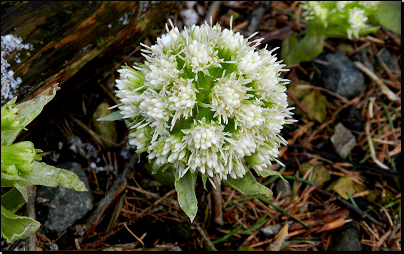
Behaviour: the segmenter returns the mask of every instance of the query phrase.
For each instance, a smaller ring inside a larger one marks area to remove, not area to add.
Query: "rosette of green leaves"
[[[1,108],[1,187],[13,187],[8,192],[1,196],[1,236],[10,242],[27,237],[39,229],[40,223],[29,217],[14,214],[28,201],[28,187],[31,185],[41,185],[53,187],[60,186],[68,188],[72,188],[78,191],[87,191],[86,187],[80,180],[77,175],[69,171],[38,162],[42,158],[37,153],[43,150],[33,148],[34,144],[29,141],[25,141],[13,143],[18,135],[31,121],[37,117],[44,107],[55,95],[58,88],[54,87],[52,94],[47,93],[33,100],[22,103],[18,105],[15,104],[16,98],[13,99]]]
[[[376,32],[380,27],[369,24],[378,22],[375,16],[379,6],[383,2],[373,1],[302,1],[301,6],[305,11],[302,15],[306,17],[301,23],[307,23],[307,27],[304,33],[304,37],[299,41],[295,35],[291,34],[282,42],[281,53],[281,57],[287,65],[289,65],[311,60],[321,54],[324,46],[324,40],[328,38],[341,38],[346,37],[350,38],[364,36],[370,33]]]

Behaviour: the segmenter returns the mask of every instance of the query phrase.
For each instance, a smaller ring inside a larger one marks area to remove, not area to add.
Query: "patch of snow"
[[[95,147],[90,143],[83,143],[80,138],[81,137],[75,136],[71,136],[67,138],[70,145],[69,149],[75,153],[79,153],[81,156],[87,158],[85,159],[89,159],[92,157],[96,159],[97,159],[98,155],[98,152],[97,152]]]
[[[186,3],[187,8],[192,9],[196,3],[198,1],[185,1]]]
[[[130,158],[134,153],[134,148],[135,150],[136,146],[130,146],[128,145],[126,146],[121,150],[120,155],[122,157],[126,160]]]
[[[91,43],[89,44],[88,45],[84,47],[79,50],[79,53],[83,53],[84,52],[93,45]]]
[[[129,23],[128,14],[126,13],[124,13],[123,17],[122,17],[118,20],[124,25],[128,25]]]
[[[17,90],[22,81],[20,77],[17,77],[17,79],[14,79],[14,73],[12,70],[8,70],[11,65],[4,59],[9,55],[16,50],[28,49],[32,50],[33,48],[31,44],[22,44],[22,39],[9,34],[1,37],[1,100],[8,101],[14,97]],[[17,53],[14,59],[16,63],[20,63],[21,61]]]
[[[189,26],[193,24],[197,24],[199,17],[198,13],[196,13],[196,11],[192,9],[183,9],[185,10],[181,10],[180,13],[183,17],[185,26]]]
[[[197,12],[199,15],[200,16],[205,16],[205,14],[201,6],[199,5],[196,6]]]

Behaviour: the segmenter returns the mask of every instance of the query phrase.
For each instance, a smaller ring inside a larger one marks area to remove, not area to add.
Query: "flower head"
[[[366,24],[368,17],[372,16],[377,10],[378,1],[302,1],[301,6],[305,11],[303,15],[309,20],[315,20],[317,24],[322,24],[327,30],[327,35],[330,37],[338,37],[347,36],[352,40],[352,36],[359,37],[361,33],[366,34],[378,27],[372,27]]]
[[[289,81],[280,77],[280,71],[286,71],[271,51],[265,49],[255,50],[261,40],[250,42],[241,35],[230,29],[224,29],[218,24],[185,27],[181,33],[170,21],[171,31],[166,25],[167,33],[157,40],[156,44],[150,47],[142,44],[146,49],[141,50],[147,61],[143,64],[136,64],[133,68],[126,66],[119,70],[120,78],[115,81],[118,89],[117,95],[122,103],[119,107],[124,118],[128,121],[130,129],[130,145],[136,145],[138,153],[147,152],[149,159],[155,167],[172,166],[178,178],[182,177],[188,172],[199,172],[208,177],[216,176],[220,179],[243,178],[246,172],[242,159],[250,161],[251,167],[261,174],[272,174],[268,168],[278,155],[278,147],[287,142],[279,135],[283,124],[294,122],[287,104],[285,84]]]

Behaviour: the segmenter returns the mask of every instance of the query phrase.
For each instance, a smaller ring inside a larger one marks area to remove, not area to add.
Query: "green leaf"
[[[289,56],[296,46],[298,42],[297,38],[295,35],[291,34],[289,36],[285,38],[282,42],[281,49],[281,59],[285,61]]]
[[[240,192],[244,194],[252,195],[261,193],[266,195],[268,196],[272,196],[273,194],[271,190],[257,182],[256,180],[250,171],[246,168],[246,173],[243,178],[240,178],[234,179],[230,177],[229,176],[227,180],[223,180],[225,184],[229,185],[230,186]]]
[[[15,213],[19,208],[27,202],[28,198],[28,187],[23,187],[19,186],[18,188],[14,188],[9,191],[3,195],[1,197],[1,205],[5,208],[11,212]]]
[[[28,237],[37,231],[40,227],[40,223],[28,217],[15,215],[2,206],[1,207],[1,237],[5,237],[8,242],[11,242]]]
[[[28,173],[23,173],[19,176],[25,180],[22,181],[18,179],[14,180],[14,182],[22,186],[37,185],[42,185],[46,186],[53,187],[61,186],[67,188],[74,189],[77,191],[87,191],[87,190],[84,184],[75,173],[69,171],[64,169],[54,167],[40,162],[34,161],[34,167],[32,171]],[[3,178],[2,183],[3,185]]]
[[[29,186],[28,180],[17,175],[12,175],[1,172],[1,187],[14,187],[17,182],[22,186]]]
[[[60,89],[59,87],[54,87],[51,95],[50,96],[49,92],[36,98],[26,102],[20,104],[15,107],[21,111],[18,112],[18,116],[21,122],[21,125],[25,127],[26,126],[31,122],[40,114],[44,107],[49,101],[53,99],[56,94],[56,91]]]
[[[20,132],[21,132],[22,128],[18,128],[20,129],[8,130],[2,130],[1,133],[1,145],[11,145],[14,141]]]
[[[18,119],[20,122],[20,126],[25,127],[33,120],[39,115],[43,108],[56,94],[56,90],[61,89],[58,87],[53,88],[53,94],[49,96],[49,92],[37,98],[20,104],[15,106],[16,110],[21,110],[17,114]],[[20,128],[12,130],[1,130],[1,145],[9,145],[13,143],[16,138],[23,128]],[[16,100],[16,96],[14,99],[7,104],[13,104]]]
[[[320,24],[318,24],[314,21],[310,21],[307,27],[305,37],[297,43],[297,38],[293,35],[289,35],[282,43],[282,50],[281,54],[282,58],[287,65],[297,64],[298,63],[312,60],[313,59],[322,53],[324,44],[325,32],[325,28]]]
[[[203,185],[204,189],[207,191],[206,185],[207,177],[205,174],[201,174]]]
[[[296,64],[302,62],[309,61],[320,55],[322,53],[324,44],[324,40],[320,37],[311,37],[307,35],[296,45],[296,46],[284,60],[287,65]]]
[[[112,121],[121,120],[123,119],[123,115],[121,114],[121,110],[113,112],[112,113],[101,118],[97,119],[97,121]]]
[[[378,10],[376,14],[376,18],[380,23],[381,25],[399,35],[401,35],[401,3],[397,1],[380,1],[378,6]]]
[[[192,223],[196,215],[198,207],[197,206],[197,201],[195,191],[195,184],[196,184],[195,180],[196,174],[192,173],[189,169],[186,174],[181,178],[177,179],[177,175],[176,177],[175,184],[175,188],[177,192],[178,203],[187,215]]]

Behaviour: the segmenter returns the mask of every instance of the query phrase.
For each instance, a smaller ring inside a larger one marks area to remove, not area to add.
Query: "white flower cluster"
[[[352,36],[359,37],[360,32],[371,28],[365,23],[368,21],[368,17],[374,14],[377,10],[377,5],[379,1],[302,1],[301,6],[305,11],[303,14],[307,20],[311,19],[323,24],[326,27],[330,27],[336,30],[343,30],[351,40]]]
[[[350,28],[348,28],[348,34],[351,34],[355,36],[355,37],[359,37],[359,32],[362,27],[364,27],[368,18],[364,16],[365,11],[360,9],[358,9],[358,7],[353,8],[355,9],[350,9],[349,12],[349,19],[348,19],[350,26]]]
[[[265,48],[258,51],[256,49],[262,39],[250,42],[238,33],[228,29],[223,30],[219,24],[213,26],[206,23],[200,26],[192,25],[181,32],[175,28],[170,19],[171,31],[166,24],[167,33],[157,40],[156,44],[150,47],[142,44],[146,49],[141,49],[147,61],[143,64],[138,64],[132,68],[126,66],[119,70],[120,78],[116,80],[121,113],[128,122],[131,130],[129,143],[136,146],[138,153],[145,152],[155,168],[171,166],[179,178],[189,171],[201,173],[211,177],[215,175],[220,179],[226,179],[229,175],[234,179],[243,177],[246,172],[243,160],[247,161],[258,174],[263,175],[273,174],[268,168],[278,155],[278,148],[288,143],[279,135],[283,125],[294,122],[287,104],[286,89],[287,80],[280,77],[280,71],[286,71],[274,55]]]

